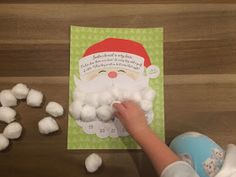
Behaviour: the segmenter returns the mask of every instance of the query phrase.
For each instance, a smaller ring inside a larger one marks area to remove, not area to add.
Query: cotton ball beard
[[[24,84],[20,83],[16,85],[12,88],[12,92],[14,96],[18,99],[25,99],[27,97],[29,90],[29,88]]]
[[[99,106],[101,107],[97,108],[96,113],[98,118],[102,121],[106,122],[112,119],[113,117],[114,110],[113,110],[111,106],[107,105],[102,105],[104,106]]]
[[[86,158],[85,162],[85,166],[88,172],[93,173],[98,170],[98,169],[102,164],[102,158],[97,154],[93,153],[91,154]]]
[[[59,127],[56,121],[51,117],[46,117],[44,118],[38,122],[39,133],[40,132],[42,134],[49,134],[55,132],[59,130]]]
[[[132,100],[139,104],[141,103],[142,99],[141,93],[138,91],[136,91],[131,94]]]
[[[147,112],[151,111],[152,107],[152,102],[148,100],[145,100],[141,101],[140,105],[143,110],[143,111]]]
[[[80,118],[82,121],[89,122],[96,120],[96,109],[93,107],[89,105],[86,105],[82,107]]]
[[[107,91],[105,92],[101,92],[103,93],[99,94],[99,104],[102,105],[106,105],[107,103],[107,105],[111,104],[114,100],[114,98],[110,92],[111,91]]]
[[[4,106],[10,106],[8,107],[12,106],[16,106],[17,104],[17,100],[16,98],[10,90],[3,90],[2,92],[1,90],[0,97],[0,101],[3,107]]]
[[[16,112],[14,109],[7,107],[0,107],[0,121],[2,121],[6,123],[9,123],[15,120]]]
[[[145,100],[153,101],[156,95],[156,92],[150,87],[148,87],[142,90],[142,98]]]
[[[64,112],[63,108],[59,103],[55,102],[49,102],[46,107],[46,112],[48,113],[54,117],[62,116]]]
[[[84,103],[91,106],[96,108],[97,107],[99,106],[99,98],[97,93],[87,93],[85,98]]]
[[[71,115],[73,118],[78,120],[79,118],[80,120],[80,117],[83,105],[80,101],[75,100],[74,103],[73,101],[69,108],[69,111]]]
[[[0,151],[1,151],[7,148],[9,144],[9,140],[2,134],[0,134]]]
[[[112,95],[115,101],[122,101],[123,99],[123,94],[122,90],[116,87],[112,87],[111,92]]]
[[[11,123],[5,127],[4,132],[3,130],[3,135],[9,139],[16,139],[20,137],[22,132],[22,127],[19,123],[15,122],[14,122],[12,123]]]
[[[41,104],[43,100],[43,96],[42,92],[41,92],[37,90],[31,89],[28,94],[27,99],[27,105],[34,107],[39,107]]]
[[[86,93],[81,91],[77,88],[74,90],[73,96],[73,100],[77,100],[81,102],[85,102],[84,101],[86,97]]]

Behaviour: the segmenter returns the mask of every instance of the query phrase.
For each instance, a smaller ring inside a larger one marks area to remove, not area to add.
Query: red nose
[[[117,76],[117,72],[113,71],[111,71],[108,73],[108,77],[112,78],[116,78]]]

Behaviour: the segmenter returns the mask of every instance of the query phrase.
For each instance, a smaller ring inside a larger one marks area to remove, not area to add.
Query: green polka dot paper
[[[69,104],[71,104],[72,100],[73,91],[75,87],[73,76],[76,75],[79,79],[79,73],[78,60],[82,58],[83,55],[87,48],[94,44],[103,40],[110,37],[117,38],[133,40],[142,44],[146,50],[151,60],[152,65],[158,66],[160,70],[160,75],[154,79],[150,79],[149,84],[157,93],[153,104],[154,119],[150,125],[154,132],[160,136],[164,141],[164,105],[163,82],[163,28],[101,28],[85,27],[71,26],[70,51],[70,68],[69,91]],[[114,138],[110,137],[104,138],[100,138],[96,135],[86,134],[82,129],[70,115],[68,115],[68,141],[67,145],[68,149],[138,149],[140,148],[131,136]]]

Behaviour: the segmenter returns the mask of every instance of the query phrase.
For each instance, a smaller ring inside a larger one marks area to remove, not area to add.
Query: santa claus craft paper
[[[71,26],[70,66],[70,90],[68,136],[68,149],[137,149],[139,147],[124,128],[118,118],[115,117],[112,103],[117,102],[121,102],[127,100],[131,100],[139,104],[145,113],[148,124],[158,135],[164,139],[163,81],[163,28],[157,28],[136,29],[126,28],[97,28],[81,27]]]

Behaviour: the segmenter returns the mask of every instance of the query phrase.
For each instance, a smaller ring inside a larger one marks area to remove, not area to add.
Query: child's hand
[[[141,132],[145,130],[148,128],[147,121],[145,117],[144,111],[141,109],[139,105],[134,102],[130,101],[124,101],[126,102],[118,103],[114,103],[113,106],[116,110],[116,112],[115,114],[119,119],[122,123],[126,129],[131,135],[135,137],[139,135],[137,134],[143,133]]]

